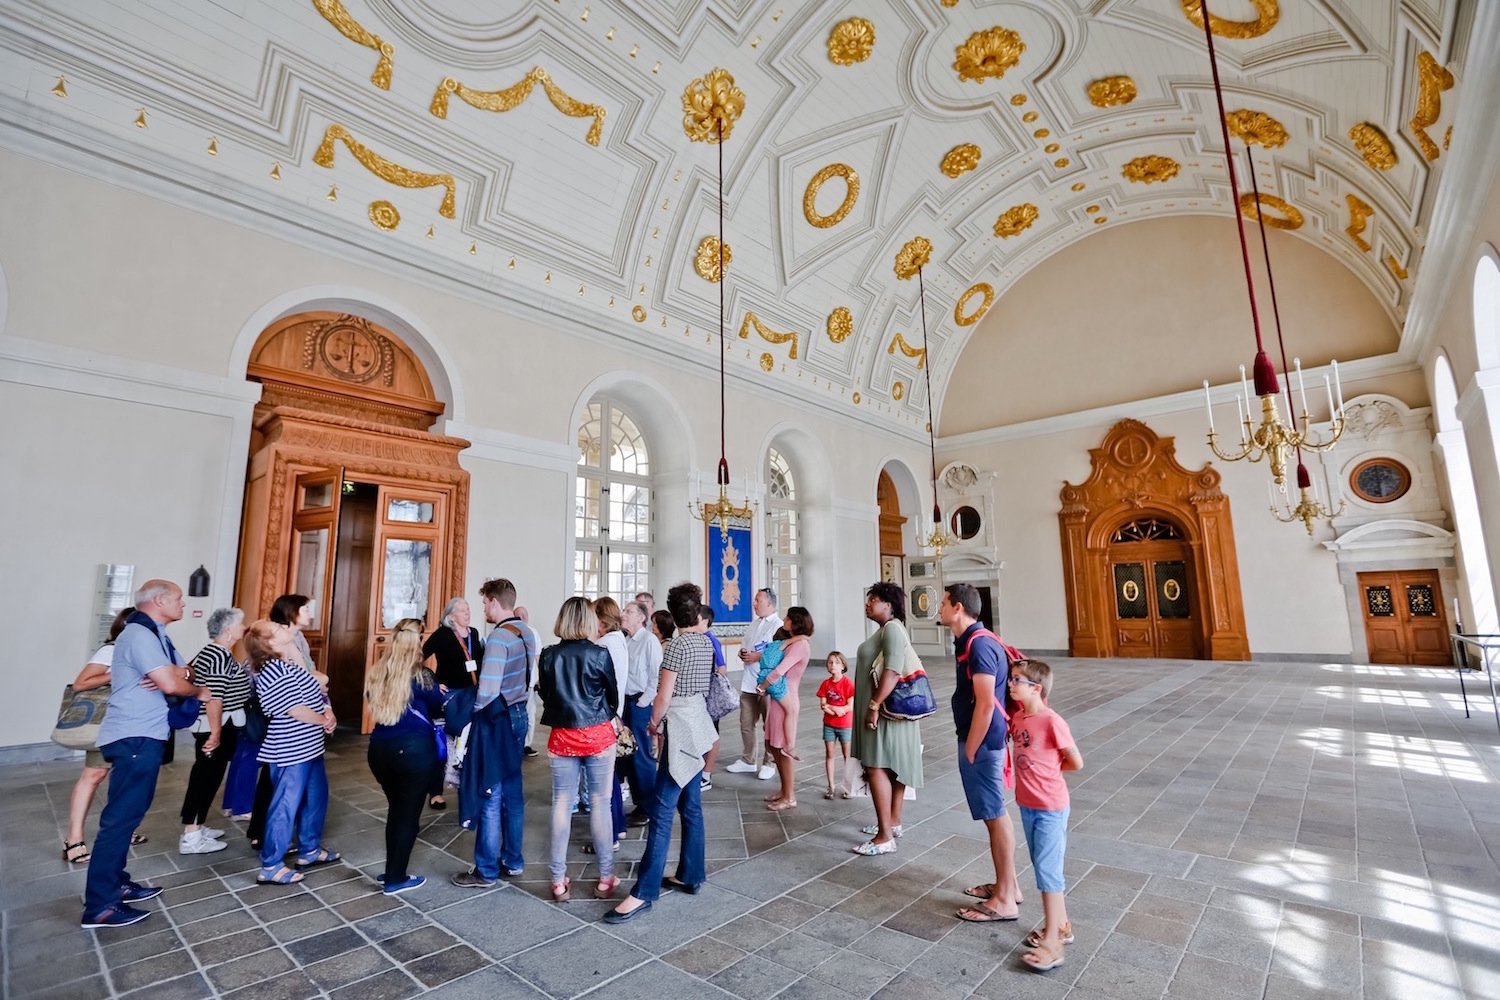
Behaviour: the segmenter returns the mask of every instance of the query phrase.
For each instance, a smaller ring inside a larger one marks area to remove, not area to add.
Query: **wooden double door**
[[[1370,663],[1442,666],[1453,662],[1438,572],[1433,570],[1357,573]]]
[[[1167,658],[1196,658],[1200,655],[1191,576],[1191,550],[1184,540],[1122,542],[1109,547],[1109,572],[1113,588],[1115,655],[1123,657]]]

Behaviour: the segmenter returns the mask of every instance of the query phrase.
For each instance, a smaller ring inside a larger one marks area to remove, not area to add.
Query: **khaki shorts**
[[[104,758],[101,751],[97,749],[91,749],[86,751],[84,766],[89,768],[102,769],[108,769],[112,766]]]

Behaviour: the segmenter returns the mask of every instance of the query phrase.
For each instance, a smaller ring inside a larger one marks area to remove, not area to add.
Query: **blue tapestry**
[[[704,589],[708,602],[715,614],[715,630],[724,625],[748,624],[753,619],[752,600],[751,531],[749,527],[731,527],[726,538],[715,521],[706,526],[707,569]]]

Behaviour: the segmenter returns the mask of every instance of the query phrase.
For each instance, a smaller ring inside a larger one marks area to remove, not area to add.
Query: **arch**
[[[1486,243],[1480,246],[1479,258],[1476,263],[1473,287],[1473,321],[1477,366],[1480,371],[1500,366],[1500,254],[1493,245]]]
[[[787,459],[796,478],[798,515],[802,522],[799,534],[799,599],[805,604],[810,595],[827,595],[835,592],[835,564],[832,461],[823,442],[806,428],[785,420],[773,426],[761,444],[759,468],[763,468],[773,446]],[[788,606],[788,598],[782,597],[782,606]]]
[[[903,529],[903,540],[915,543],[920,538],[930,516],[930,508],[923,505],[922,488],[917,477],[904,459],[892,456],[881,461],[877,467],[874,479],[865,495],[874,498],[878,492],[880,474],[885,474],[893,485],[899,500],[901,513],[906,519]]]
[[[1432,410],[1438,433],[1462,429],[1457,412],[1458,394],[1451,364],[1445,352],[1440,350],[1433,357],[1430,375],[1430,397],[1432,401]]]
[[[1436,428],[1433,451],[1436,476],[1445,507],[1451,512],[1452,524],[1457,540],[1457,560],[1461,569],[1458,584],[1464,631],[1491,634],[1497,632],[1497,614],[1492,576],[1485,555],[1483,524],[1469,453],[1466,433],[1457,413],[1458,392],[1449,358],[1440,350],[1433,357],[1430,372],[1432,407]]]

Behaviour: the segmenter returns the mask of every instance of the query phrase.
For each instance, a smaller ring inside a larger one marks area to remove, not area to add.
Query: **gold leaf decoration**
[[[995,300],[994,288],[986,282],[978,282],[963,293],[955,304],[953,314],[954,322],[960,326],[971,326],[985,315]],[[971,313],[964,312],[975,295],[983,297],[980,306]]]
[[[833,163],[822,168],[810,180],[804,193],[803,206],[805,219],[813,226],[819,228],[829,228],[844,220],[853,208],[860,193],[860,179],[853,167],[840,163]],[[829,215],[821,215],[816,208],[817,194],[824,183],[836,176],[843,178],[846,184],[846,192],[842,203]]]
[[[1373,245],[1362,237],[1368,223],[1368,219],[1374,214],[1374,208],[1354,194],[1346,194],[1346,200],[1350,213],[1350,222],[1345,232],[1362,252],[1369,253]]]
[[[378,200],[369,204],[368,211],[370,220],[376,227],[386,231],[393,231],[399,226],[400,218],[399,212],[391,202],[384,200]]]
[[[1242,40],[1256,38],[1269,32],[1279,20],[1279,9],[1278,0],[1250,0],[1258,15],[1254,21],[1232,21],[1210,13],[1209,26],[1213,34],[1222,37]],[[1181,0],[1182,9],[1188,20],[1201,30],[1203,26],[1203,0]]]
[[[976,169],[981,157],[981,149],[977,144],[966,143],[954,147],[948,151],[941,162],[940,168],[945,175],[951,178],[956,178],[967,172]]]
[[[897,380],[893,382],[891,389],[891,396],[894,401],[899,401],[904,397],[906,387],[903,381]]]
[[[690,140],[713,144],[729,137],[735,124],[745,110],[745,95],[735,84],[732,74],[721,68],[715,68],[703,77],[692,80],[684,90],[682,97],[684,131]]]
[[[1050,155],[1060,151],[1060,144],[1053,142],[1055,143],[1050,143],[1044,147],[1044,153]]]
[[[917,275],[930,259],[933,248],[931,243],[925,236],[917,236],[908,241],[897,254],[894,263],[894,271],[899,280],[907,280]]]
[[[1126,163],[1122,168],[1122,176],[1134,183],[1149,183],[1164,182],[1176,176],[1180,169],[1180,165],[1170,158],[1153,154],[1136,158]]]
[[[1026,94],[1015,94],[1010,99],[1010,104],[1017,107],[1022,106],[1027,103],[1028,98]]]
[[[1087,91],[1088,98],[1093,105],[1100,108],[1118,106],[1131,103],[1137,96],[1137,87],[1132,78],[1126,75],[1115,75],[1096,80],[1089,84]]]
[[[1441,93],[1455,86],[1453,74],[1439,63],[1429,52],[1421,51],[1418,57],[1419,96],[1413,116],[1409,124],[1425,156],[1429,161],[1437,159],[1440,154],[1438,147],[1425,130],[1436,123],[1441,113]]]
[[[994,234],[1003,239],[1010,238],[1019,234],[1031,226],[1038,218],[1039,212],[1035,204],[1023,203],[1011,207],[999,216],[994,225]]]
[[[1249,219],[1262,219],[1268,227],[1285,230],[1295,230],[1303,226],[1304,218],[1300,210],[1274,194],[1261,193],[1258,205],[1254,194],[1241,195],[1239,203],[1241,212]],[[1268,214],[1267,210],[1278,213],[1279,215]]]
[[[1394,255],[1388,255],[1385,262],[1388,268],[1395,277],[1399,280],[1405,280],[1409,277],[1407,269],[1401,266]]]
[[[898,349],[908,358],[916,359],[918,371],[925,367],[927,352],[926,347],[916,347],[907,343],[902,333],[898,331],[894,335],[887,349],[887,354],[894,355]]]
[[[1054,167],[1061,169],[1068,167],[1070,164],[1070,160],[1065,157],[1054,161]]]
[[[364,27],[349,14],[340,0],[312,0],[313,5],[320,15],[349,40],[378,52],[380,57],[370,81],[379,88],[387,91],[391,88],[394,49],[392,45]]]
[[[446,119],[448,114],[449,95],[454,94],[466,103],[480,110],[496,112],[508,112],[523,103],[531,94],[536,84],[541,84],[549,100],[558,111],[569,117],[593,117],[593,122],[586,136],[587,143],[598,147],[607,110],[601,105],[581,102],[569,96],[556,85],[545,70],[538,66],[531,69],[521,81],[510,87],[493,91],[480,91],[470,88],[451,77],[443,78],[428,108],[435,117]]]
[[[835,25],[830,32],[827,41],[828,58],[836,65],[844,66],[864,62],[872,53],[876,39],[875,28],[872,22],[862,17],[852,17]]]
[[[792,343],[788,356],[790,360],[797,360],[799,347],[799,335],[795,332],[779,332],[766,327],[756,314],[748,310],[739,331],[739,338],[748,339],[750,329],[754,329],[763,340],[773,344]]]
[[[768,373],[773,370],[775,363],[774,356],[768,352],[764,352],[760,357],[759,364],[762,371]]]
[[[716,283],[720,281],[724,270],[732,260],[733,255],[731,248],[727,243],[723,244],[721,254],[719,237],[711,235],[703,237],[697,249],[694,262],[694,271],[707,282]]]
[[[1237,109],[1226,113],[1225,121],[1231,133],[1248,144],[1259,144],[1268,148],[1277,148],[1285,145],[1289,138],[1288,132],[1282,124],[1266,113],[1247,109]]]
[[[407,188],[444,187],[445,191],[439,210],[441,216],[451,219],[455,218],[456,185],[453,175],[418,172],[394,163],[358,142],[346,128],[335,123],[328,127],[322,140],[313,156],[313,163],[329,169],[334,165],[334,143],[341,140],[364,167],[386,182]]]
[[[1038,112],[1033,110],[1025,113],[1022,117],[1022,121],[1029,124],[1036,121],[1040,117]]]
[[[832,311],[827,318],[826,324],[827,334],[832,343],[841,343],[849,337],[853,331],[853,319],[851,310],[847,307],[839,306]]]
[[[1017,32],[1000,26],[994,27],[973,33],[964,43],[956,48],[953,67],[961,80],[976,82],[1003,77],[1006,71],[1018,63],[1027,46]]]
[[[861,392],[856,391],[851,394],[851,400],[855,405],[859,405],[861,402]]]
[[[65,76],[59,75],[55,84],[51,89],[51,93],[55,96],[61,98],[68,98],[68,93],[66,83]]]
[[[1373,168],[1380,170],[1390,170],[1397,162],[1397,155],[1391,142],[1383,130],[1369,122],[1360,122],[1351,128],[1348,134],[1363,159]]]
[[[634,321],[638,323],[643,323],[647,318],[647,311],[641,304],[637,304],[632,307],[631,314]]]

